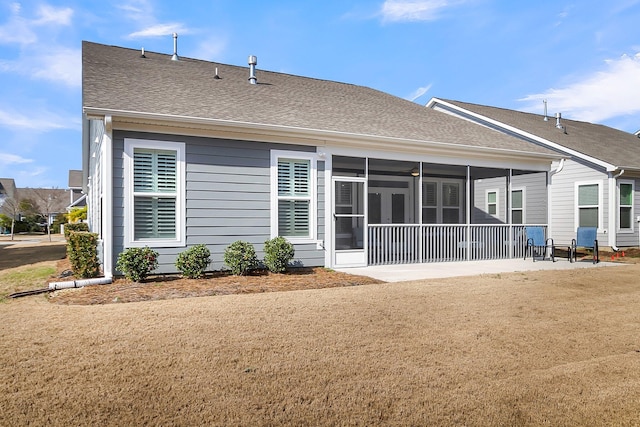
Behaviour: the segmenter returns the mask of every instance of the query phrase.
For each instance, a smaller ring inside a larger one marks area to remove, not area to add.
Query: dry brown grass
[[[592,425],[631,426],[640,424],[640,282],[640,264],[623,267],[518,273],[341,288],[219,296],[90,306],[50,304],[44,296],[29,297],[0,305],[0,425],[510,425]]]

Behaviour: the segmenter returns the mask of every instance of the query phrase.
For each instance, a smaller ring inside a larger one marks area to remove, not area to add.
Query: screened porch
[[[501,259],[524,257],[526,242],[524,230],[526,225],[547,226],[547,172],[387,160],[381,159],[334,156],[332,168],[333,182],[334,252],[336,265],[349,264],[356,254],[362,255],[367,265]]]

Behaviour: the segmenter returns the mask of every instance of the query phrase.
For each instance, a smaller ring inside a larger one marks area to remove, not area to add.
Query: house
[[[14,179],[8,178],[0,178],[0,210],[5,202],[5,200],[14,198],[16,193],[16,188]]]
[[[82,192],[83,182],[83,177],[82,170],[69,170],[68,177],[69,200],[69,204],[66,209],[68,213],[72,208],[81,208],[86,206],[86,195]]]
[[[576,235],[576,229],[580,226],[590,226],[598,228],[598,239],[601,246],[628,247],[639,245],[640,213],[637,208],[640,204],[640,141],[636,135],[605,126],[563,118],[560,112],[554,117],[456,101],[434,98],[426,105],[432,109],[448,113],[477,124],[479,128],[490,128],[529,142],[533,145],[549,148],[561,154],[566,160],[556,163],[550,176],[548,207],[550,220],[548,234],[558,242],[569,243]],[[530,208],[528,205],[523,215],[527,221]]]
[[[486,207],[475,199],[474,187],[488,178],[503,177],[505,189],[514,177],[527,176],[529,205],[527,221],[547,226],[547,180],[552,164],[563,157],[553,150],[367,87],[257,69],[257,58],[250,55],[247,68],[171,55],[85,42],[83,46],[83,166],[89,228],[100,235],[100,251],[106,277],[115,274],[115,259],[127,247],[150,246],[160,254],[158,272],[174,272],[176,255],[194,244],[206,244],[212,253],[212,269],[222,269],[224,248],[238,239],[252,243],[260,256],[265,240],[282,235],[295,245],[297,265],[335,267],[477,259],[490,259],[522,256],[522,223],[494,222],[495,215],[482,212]]]
[[[15,214],[13,203],[15,203],[10,201],[15,200],[16,192],[16,188],[14,179],[8,178],[0,178],[0,214],[4,214],[10,217]],[[0,224],[0,234],[8,233],[11,231],[6,229]],[[7,203],[8,199],[10,202]]]

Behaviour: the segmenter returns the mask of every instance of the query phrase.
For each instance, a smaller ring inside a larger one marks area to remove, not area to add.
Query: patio
[[[557,258],[556,262],[548,261],[539,261],[533,262],[530,257],[525,260],[521,259],[509,259],[449,262],[409,264],[380,265],[363,267],[343,268],[335,269],[338,271],[358,275],[363,275],[387,282],[396,282],[453,277],[532,271],[549,270],[564,270],[590,268],[617,267],[627,267],[631,265],[618,262],[601,262],[594,264],[589,260],[580,261],[571,263],[566,258]]]

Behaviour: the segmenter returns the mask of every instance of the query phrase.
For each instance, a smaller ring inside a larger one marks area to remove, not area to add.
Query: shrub
[[[158,266],[158,253],[146,246],[142,248],[129,248],[119,254],[117,261],[116,268],[124,274],[126,278],[136,282],[141,282],[148,276],[151,271],[155,270]]]
[[[184,277],[191,278],[202,278],[206,269],[210,263],[210,250],[203,244],[198,244],[180,253],[177,258],[175,265]]]
[[[225,250],[224,255],[224,262],[229,268],[233,275],[243,275],[256,267],[258,263],[254,247],[249,242],[237,241],[228,246]]]
[[[97,251],[97,244],[98,236],[96,233],[82,232],[73,232],[69,234],[67,246],[67,255],[69,259],[73,273],[76,277],[83,278],[88,278],[97,277],[100,273],[100,263]]]
[[[89,228],[87,223],[69,223],[64,225],[64,234],[66,239],[69,240],[69,236],[71,232],[88,232]]]
[[[277,273],[281,273],[285,271],[290,261],[294,258],[295,252],[293,245],[283,237],[279,236],[265,242],[264,249],[265,256],[264,261],[265,266],[272,272]]]

